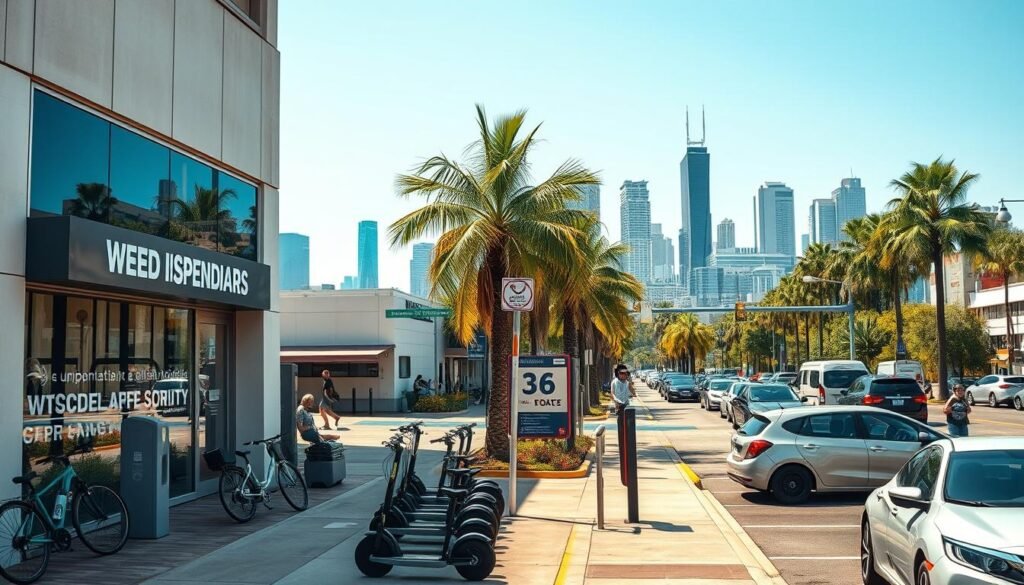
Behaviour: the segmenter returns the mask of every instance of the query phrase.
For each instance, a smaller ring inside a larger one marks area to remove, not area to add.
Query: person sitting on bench
[[[312,444],[320,443],[326,441],[333,441],[338,439],[339,435],[328,433],[321,434],[317,429],[311,410],[314,402],[314,398],[312,394],[307,394],[302,397],[300,405],[297,409],[296,414],[296,427],[302,439]]]

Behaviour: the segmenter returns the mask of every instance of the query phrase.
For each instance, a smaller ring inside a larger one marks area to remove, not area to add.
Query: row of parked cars
[[[869,492],[861,519],[860,564],[863,584],[1024,583],[1024,454],[1024,439],[1017,437],[952,438],[927,425],[927,387],[921,378],[905,372],[871,376],[860,362],[808,363],[800,371],[754,381],[736,376],[712,376],[697,380],[699,405],[729,420],[737,430],[731,438],[727,466],[729,476],[739,484],[771,493],[782,504],[800,504],[814,492]],[[991,405],[1014,404],[1021,391],[999,393],[999,385],[1024,383],[1024,377],[987,376],[968,386],[972,401]]]

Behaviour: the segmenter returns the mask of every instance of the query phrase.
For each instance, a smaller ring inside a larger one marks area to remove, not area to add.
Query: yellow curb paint
[[[565,471],[542,471],[518,470],[517,477],[527,479],[531,478],[536,479],[574,479],[586,477],[588,475],[592,461],[587,457],[577,470]],[[485,469],[478,473],[476,477],[501,478],[507,478],[509,474],[508,469]]]
[[[701,478],[685,463],[679,462],[677,466],[683,474],[686,477],[699,489],[703,489]]]
[[[567,576],[571,562],[572,554],[571,552],[573,547],[576,533],[576,525],[573,524],[570,531],[562,557],[558,572],[556,575],[553,585],[563,585]]]

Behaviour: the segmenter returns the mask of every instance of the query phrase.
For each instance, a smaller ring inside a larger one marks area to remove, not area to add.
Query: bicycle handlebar
[[[272,437],[266,438],[264,439],[251,441],[243,443],[243,444],[248,446],[265,443],[270,443],[280,439],[282,434],[279,434]]]

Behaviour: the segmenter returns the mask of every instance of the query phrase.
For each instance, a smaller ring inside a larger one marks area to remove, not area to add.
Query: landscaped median
[[[566,449],[566,441],[554,439],[519,440],[517,456],[518,464],[517,478],[573,479],[585,477],[589,472],[591,461],[588,457],[594,445],[594,438],[586,435],[576,438],[574,449]],[[480,449],[473,454],[479,458],[473,465],[484,469],[477,476],[505,478],[509,475],[509,462],[489,457]]]

